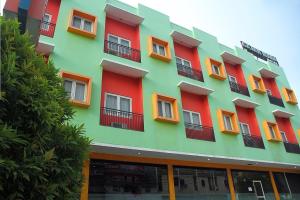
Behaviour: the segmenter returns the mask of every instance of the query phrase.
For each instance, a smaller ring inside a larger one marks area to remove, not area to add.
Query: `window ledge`
[[[93,38],[93,40],[96,36],[96,33],[94,32],[90,32],[83,30],[77,28],[72,26],[68,26],[68,30],[67,28],[68,32],[70,32],[75,33],[89,38]]]
[[[209,75],[210,77],[220,80],[224,81],[222,80],[226,80],[226,77],[221,75],[218,75],[213,73]]]
[[[234,135],[238,135],[240,133],[239,130],[221,130],[222,133],[227,134]]]
[[[267,92],[265,90],[256,88],[252,90],[255,92],[261,94],[265,94]]]
[[[282,142],[282,140],[273,138],[269,139],[266,139],[271,142],[277,142],[275,143]]]
[[[154,118],[156,121],[160,121],[165,122],[174,123],[175,124],[179,122],[179,120],[177,119],[171,118],[167,118],[159,116],[158,116]]]
[[[88,108],[90,105],[90,103],[77,100],[69,100],[69,101],[72,105],[84,108]]]
[[[165,62],[170,62],[171,60],[171,58],[166,56],[163,56],[154,52],[152,52],[148,55],[151,57],[161,60]]]

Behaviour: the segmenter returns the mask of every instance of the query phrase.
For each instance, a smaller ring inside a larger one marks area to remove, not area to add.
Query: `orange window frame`
[[[269,141],[276,142],[281,142],[282,140],[279,128],[277,124],[277,123],[272,122],[265,120],[263,122],[263,128],[266,135],[266,139]],[[275,134],[276,138],[273,138],[271,135],[269,128],[269,126],[272,126],[273,129]]]
[[[217,116],[220,129],[220,130],[222,133],[231,134],[235,135],[240,133],[238,122],[237,116],[236,113],[229,111],[221,109],[218,109],[217,112]],[[227,115],[231,117],[232,126],[233,130],[230,130],[226,129],[224,119],[224,115]]]
[[[179,121],[179,115],[177,101],[175,98],[163,95],[157,94],[158,93],[153,93],[152,96],[153,118],[155,120],[165,122],[174,123],[178,123]],[[158,100],[166,101],[171,103],[172,111],[172,118],[169,118],[163,117],[159,115],[158,106]]]
[[[86,92],[85,101],[82,101],[71,99],[68,101],[73,105],[81,107],[86,108],[90,106],[91,96],[91,91],[92,81],[90,77],[80,75],[80,74],[71,73],[71,72],[62,71],[61,70],[60,75],[63,79],[65,78],[77,81],[80,81],[86,83],[87,87],[86,88]]]
[[[207,58],[206,61],[205,61],[208,73],[209,76],[216,79],[221,80],[225,80],[226,78],[226,73],[224,65],[222,63],[211,58]],[[220,74],[215,74],[212,69],[212,65],[214,65],[218,67],[219,69]]]
[[[95,16],[76,9],[72,9],[69,16],[68,26],[67,30],[70,32],[75,33],[81,35],[85,37],[91,38],[95,38],[96,37],[97,27],[97,17]],[[73,18],[75,16],[77,16],[81,18],[86,19],[92,22],[92,32],[91,32],[77,28],[77,27],[72,26]]]
[[[298,104],[296,96],[293,90],[291,89],[285,88],[285,86],[282,90],[284,97],[287,103],[293,104],[294,105]]]
[[[254,92],[262,94],[266,93],[266,89],[263,81],[262,78],[259,77],[254,75],[250,75],[249,78],[250,83],[251,87]],[[255,81],[258,81],[259,82],[259,86],[261,87],[257,88],[256,86]]]
[[[170,62],[171,60],[171,54],[169,42],[156,38],[152,36],[149,36],[148,39],[148,52],[149,56],[163,61],[166,62]],[[154,43],[159,45],[164,46],[166,55],[164,56],[154,52],[153,49],[153,45]]]

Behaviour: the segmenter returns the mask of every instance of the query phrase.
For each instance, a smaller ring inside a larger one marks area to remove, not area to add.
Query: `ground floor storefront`
[[[85,183],[82,190],[81,199],[84,200],[180,200],[194,200],[198,199],[209,200],[276,200],[280,199],[285,200],[300,200],[300,171],[289,169],[271,168],[267,168],[256,166],[248,166],[217,163],[210,163],[191,161],[174,160],[158,158],[151,158],[139,156],[129,156],[98,153],[91,153],[89,160],[85,162],[83,172],[85,179]]]

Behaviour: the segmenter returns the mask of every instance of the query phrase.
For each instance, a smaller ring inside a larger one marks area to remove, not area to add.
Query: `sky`
[[[219,42],[233,48],[235,45],[240,47],[240,40],[244,41],[254,47],[276,57],[280,64],[284,70],[292,88],[296,93],[299,102],[300,100],[300,9],[300,0],[120,0],[137,8],[138,3],[143,4],[170,16],[170,20],[175,23],[190,29],[196,27],[217,37]],[[6,0],[0,0],[1,11]]]

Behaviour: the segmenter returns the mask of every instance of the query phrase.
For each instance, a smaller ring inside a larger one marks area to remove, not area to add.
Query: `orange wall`
[[[61,0],[49,0],[47,5],[45,13],[47,13],[52,15],[51,23],[57,24],[56,23],[59,11]]]
[[[103,71],[102,77],[101,106],[102,107],[104,107],[105,96],[105,92],[106,92],[123,96],[132,98],[132,112],[141,114],[143,113],[142,98],[142,83],[141,79],[137,79],[121,75],[106,71]]]
[[[272,94],[272,96],[274,96],[280,98],[281,98],[281,96],[277,86],[276,81],[274,78],[266,78],[262,77],[264,84],[266,88],[267,89],[271,90]]]
[[[105,40],[109,39],[107,37],[108,33],[112,34],[131,41],[131,48],[138,49],[140,49],[139,30],[139,26],[135,27],[128,25],[107,17],[106,19],[105,30]]]
[[[237,106],[236,105],[236,109],[238,117],[239,122],[246,123],[249,125],[250,131],[252,135],[261,136],[261,134],[258,125],[256,115],[254,109],[249,108],[245,108]]]
[[[240,84],[244,86],[246,86],[246,84],[243,72],[241,65],[232,65],[228,63],[225,62],[224,64],[225,64],[226,71],[228,75],[232,75],[232,76],[236,77],[238,84]]]
[[[200,59],[198,53],[197,48],[189,48],[178,43],[174,42],[174,45],[175,55],[178,57],[191,61],[193,70],[194,69],[201,70]]]
[[[207,96],[199,95],[192,94],[187,92],[181,91],[182,105],[182,106],[184,110],[188,110],[200,113],[201,117],[202,125],[205,126],[212,126],[212,124],[209,106],[208,100]]]
[[[298,144],[295,134],[294,130],[293,129],[289,119],[285,118],[275,117],[277,123],[280,131],[282,131],[286,133],[287,138],[290,143],[294,143]]]

